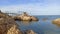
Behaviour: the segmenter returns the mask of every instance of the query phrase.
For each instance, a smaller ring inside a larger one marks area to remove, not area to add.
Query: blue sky
[[[9,11],[13,12],[24,11],[32,14],[33,15],[60,15],[60,0],[0,0],[0,9],[3,11]]]

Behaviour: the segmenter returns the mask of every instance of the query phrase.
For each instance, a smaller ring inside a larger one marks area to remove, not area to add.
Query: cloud
[[[21,11],[25,11],[32,14],[33,15],[60,15],[60,4],[59,6],[60,3],[56,0],[45,0],[41,3],[32,3],[24,4],[12,5],[4,6],[0,6],[0,8],[2,11],[6,11],[15,12]]]

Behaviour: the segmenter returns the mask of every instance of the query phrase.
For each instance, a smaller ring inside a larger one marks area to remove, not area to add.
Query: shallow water
[[[19,26],[19,28],[23,31],[28,30],[32,30],[39,34],[60,34],[60,26],[56,24],[53,24],[52,21],[53,20],[60,17],[59,15],[49,15],[51,16],[46,15],[44,16],[34,16],[36,17],[40,20],[35,22],[33,21],[34,22],[25,21],[21,22],[23,21],[16,21]]]

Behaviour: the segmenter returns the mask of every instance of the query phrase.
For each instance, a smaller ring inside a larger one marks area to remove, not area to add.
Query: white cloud
[[[35,4],[28,4],[16,5],[5,6],[1,6],[0,9],[3,11],[9,11],[14,12],[21,11],[25,11],[30,13],[34,15],[60,15],[60,6],[55,4],[49,4],[45,5],[37,3]]]

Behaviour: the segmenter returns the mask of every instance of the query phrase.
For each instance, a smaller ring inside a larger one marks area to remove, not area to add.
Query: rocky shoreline
[[[15,21],[12,17],[13,16],[6,15],[8,14],[2,13],[0,10],[0,34],[36,34],[33,30],[29,30],[23,33],[18,27],[17,23]]]

